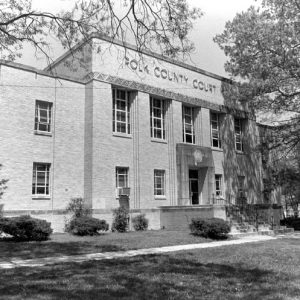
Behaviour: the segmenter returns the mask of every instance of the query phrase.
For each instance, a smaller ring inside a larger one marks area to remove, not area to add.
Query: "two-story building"
[[[123,205],[127,206],[133,214],[143,212],[149,219],[151,228],[156,229],[186,223],[188,218],[195,215],[224,217],[224,200],[234,203],[243,197],[249,203],[259,203],[262,199],[262,181],[261,158],[256,148],[258,141],[258,131],[254,115],[241,103],[226,98],[223,92],[230,84],[229,80],[196,67],[166,58],[151,52],[139,52],[133,46],[103,37],[95,37],[88,43],[82,43],[65,54],[44,70],[38,70],[28,66],[2,61],[0,65],[0,151],[1,177],[8,179],[7,190],[0,201],[3,205],[4,212],[7,216],[26,214],[49,220],[56,231],[63,230],[65,208],[72,197],[83,197],[95,216],[111,222],[113,208]]]

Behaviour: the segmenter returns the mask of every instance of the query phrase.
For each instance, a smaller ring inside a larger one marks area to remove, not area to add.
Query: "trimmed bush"
[[[119,208],[113,210],[113,216],[112,231],[125,232],[128,230],[129,217],[129,213],[127,209],[123,207],[119,207]]]
[[[229,231],[230,233],[230,227],[228,223],[222,219],[217,218],[205,219],[198,218],[194,218],[191,220],[190,229],[192,234],[197,236],[201,236],[206,238],[217,239],[226,239],[228,236]]]
[[[107,224],[105,220],[100,220],[95,218],[84,216],[82,217],[73,218],[69,223],[68,226],[68,232],[75,235],[83,236],[88,235],[93,236],[91,235],[96,235],[101,231],[106,231],[109,229],[109,225]]]
[[[280,225],[289,227],[290,228],[294,228],[294,230],[300,231],[300,218],[293,217],[290,217],[286,218],[282,220],[280,220]]]
[[[15,239],[21,241],[43,241],[47,240],[52,232],[51,223],[44,220],[33,218],[27,215],[22,216],[9,218],[0,218],[0,232],[11,235]]]
[[[141,214],[134,217],[133,216],[132,222],[133,226],[136,231],[144,231],[148,229],[148,225],[149,221],[148,220],[145,216],[145,214]]]

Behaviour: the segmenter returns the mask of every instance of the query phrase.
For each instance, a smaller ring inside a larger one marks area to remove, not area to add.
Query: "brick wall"
[[[1,201],[4,205],[4,210],[44,210],[63,209],[71,197],[78,196],[83,196],[83,190],[84,124],[84,85],[56,79],[17,69],[1,66],[1,81],[0,98],[2,110],[0,120],[1,136],[0,147],[0,161],[3,166],[2,177],[8,179],[7,189]],[[46,200],[32,200],[32,182],[33,162],[51,163],[51,197]],[[47,101],[53,103],[53,121],[55,121],[55,127],[51,136],[38,135],[34,134],[35,100]]]

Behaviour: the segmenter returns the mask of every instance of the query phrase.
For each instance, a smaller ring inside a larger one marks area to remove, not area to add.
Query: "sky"
[[[256,0],[188,0],[191,6],[198,7],[205,13],[194,25],[194,28],[190,35],[190,39],[195,43],[195,52],[191,54],[191,61],[188,63],[210,72],[223,76],[228,77],[224,69],[224,65],[226,58],[223,52],[213,40],[213,36],[223,32],[226,21],[233,19],[236,13],[244,11],[252,5],[257,5]],[[43,0],[32,0],[33,9],[38,10],[51,12],[55,13],[63,9],[66,10],[72,6],[75,0],[53,0],[49,1]],[[38,68],[42,68],[46,66],[45,60],[39,59],[37,60],[31,48],[25,47],[24,50],[23,57],[16,62],[18,62],[30,65]],[[63,50],[57,45],[53,45],[53,59],[63,54]]]

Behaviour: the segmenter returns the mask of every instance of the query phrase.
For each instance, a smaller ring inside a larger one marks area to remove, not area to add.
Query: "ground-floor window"
[[[157,196],[165,196],[165,170],[154,170],[154,195]]]
[[[33,166],[33,170],[32,191],[32,195],[45,196],[49,196],[50,192],[49,190],[50,182],[50,167],[51,165],[47,163],[34,163]]]
[[[223,196],[223,191],[222,193],[223,188],[222,183],[222,175],[218,174],[215,174],[215,189],[216,197],[219,198]]]
[[[244,198],[245,196],[245,176],[238,176],[238,197],[240,198]]]
[[[128,170],[130,170],[126,167],[116,167],[116,187],[119,188],[128,187]]]

